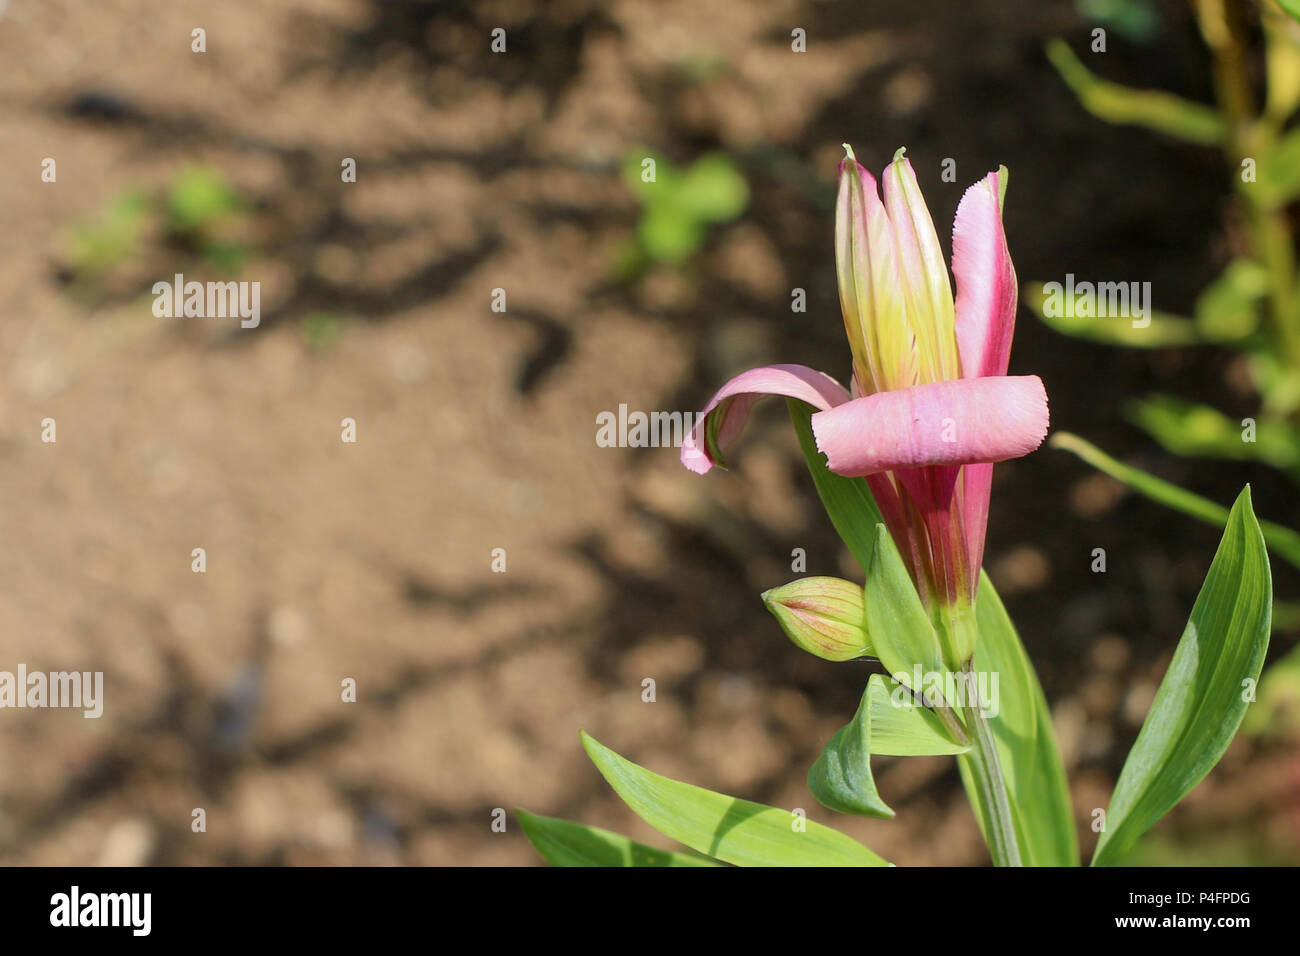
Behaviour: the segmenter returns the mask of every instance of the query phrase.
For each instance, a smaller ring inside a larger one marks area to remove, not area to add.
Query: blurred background
[[[928,865],[988,862],[951,760],[877,758],[877,781],[897,820],[840,817],[815,804],[803,781],[823,742],[851,716],[871,665],[823,663],[794,648],[757,597],[791,578],[790,551],[805,548],[809,574],[854,574],[813,492],[781,402],[760,407],[726,474],[690,475],[671,449],[598,447],[595,416],[619,408],[695,412],[727,376],[756,364],[796,361],[848,377],[832,250],[834,177],[844,141],[874,170],[906,144],[945,246],[961,191],[999,163],[1011,169],[1005,225],[1020,278],[1151,281],[1157,308],[1184,314],[1229,257],[1231,176],[1220,153],[1090,117],[1048,61],[1043,44],[1061,36],[1084,58],[1095,26],[1108,29],[1107,52],[1087,62],[1110,79],[1212,101],[1209,58],[1187,3],[929,0],[422,2],[394,0],[102,0],[7,0],[0,18],[0,669],[104,671],[104,717],[66,710],[0,710],[0,862],[7,864],[536,864],[516,821],[493,833],[495,807],[576,818],[664,846],[610,791],[578,746],[579,727],[654,771],[833,822],[891,860]],[[986,563],[1040,672],[1068,767],[1083,849],[1181,632],[1220,533],[1138,497],[1064,452],[1047,448],[997,469]],[[1044,377],[1054,422],[1159,475],[1227,504],[1249,480],[1260,518],[1295,522],[1295,484],[1264,464],[1173,457],[1125,418],[1126,401],[1157,389],[1211,404],[1239,419],[1259,406],[1232,353],[1207,347],[1121,350],[1062,336],[1022,307],[1011,371]],[[1214,774],[1144,840],[1134,862],[1300,862],[1300,753],[1284,711],[1237,739]],[[154,317],[150,286],[174,275],[261,282],[261,324]],[[628,175],[649,155],[675,192],[654,200]],[[1277,596],[1300,597],[1298,575],[1274,560]],[[1278,630],[1268,660],[1282,659],[1297,635]],[[1091,573],[1093,548],[1107,549],[1107,573]],[[356,419],[357,443],[340,441],[342,419]],[[791,312],[792,289],[806,290],[807,313]],[[41,442],[44,418],[57,421],[57,442]]]

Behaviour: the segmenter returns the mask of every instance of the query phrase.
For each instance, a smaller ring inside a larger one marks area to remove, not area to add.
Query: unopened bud
[[[861,586],[845,580],[832,577],[806,577],[763,593],[763,601],[795,644],[814,655],[827,660],[842,661],[871,655],[873,651],[866,629],[864,593]]]

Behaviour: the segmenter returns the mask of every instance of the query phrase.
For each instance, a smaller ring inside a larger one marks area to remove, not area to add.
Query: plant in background
[[[1173,454],[1262,462],[1300,482],[1300,272],[1287,210],[1300,198],[1300,125],[1294,124],[1300,102],[1300,0],[1261,0],[1257,5],[1263,37],[1265,97],[1257,103],[1250,68],[1247,10],[1251,5],[1225,0],[1196,0],[1195,15],[1213,59],[1215,108],[1159,91],[1131,89],[1097,78],[1061,39],[1047,46],[1047,56],[1087,110],[1107,122],[1138,125],[1222,152],[1234,179],[1234,202],[1244,241],[1237,255],[1199,295],[1190,318],[1153,311],[1135,323],[1123,312],[1047,308],[1049,298],[1041,282],[1025,286],[1026,300],[1045,322],[1060,332],[1103,343],[1140,348],[1205,345],[1226,347],[1242,354],[1262,403],[1258,416],[1238,422],[1214,408],[1169,395],[1152,395],[1130,404],[1130,418]],[[1052,441],[1156,501],[1222,527],[1228,509],[1120,463],[1076,436],[1058,434]],[[1292,707],[1300,708],[1300,685],[1288,677],[1300,657],[1296,648],[1282,670],[1270,669],[1260,693],[1276,699],[1286,694]],[[1273,552],[1300,569],[1300,533],[1266,522],[1264,534]],[[1300,602],[1278,603],[1273,626],[1289,629],[1300,625]]]
[[[1288,222],[1287,207],[1300,198],[1300,128],[1287,128],[1300,103],[1300,24],[1284,16],[1273,0],[1259,4],[1265,41],[1267,93],[1263,103],[1257,105],[1249,70],[1244,4],[1220,0],[1198,0],[1195,6],[1201,31],[1212,53],[1217,107],[1204,106],[1162,91],[1132,90],[1096,77],[1060,39],[1048,44],[1048,57],[1088,111],[1109,122],[1141,125],[1189,142],[1221,149],[1233,174],[1237,211],[1244,228],[1244,243],[1238,254],[1199,296],[1190,318],[1155,312],[1134,323],[1125,310],[1050,308],[1041,283],[1026,287],[1027,302],[1057,331],[1097,341],[1142,348],[1208,344],[1226,346],[1243,354],[1263,404],[1253,428],[1234,421],[1216,409],[1171,396],[1155,395],[1133,403],[1131,418],[1169,450],[1177,454],[1262,461],[1283,470],[1300,482],[1300,282],[1295,245]]]
[[[714,396],[681,453],[684,465],[701,474],[722,463],[722,448],[738,437],[752,403],[765,394],[784,395],[810,472],[830,519],[863,571],[865,584],[824,577],[805,578],[766,592],[762,598],[797,646],[827,661],[878,658],[886,673],[870,675],[853,718],[831,738],[807,776],[810,793],[830,810],[863,816],[893,817],[872,778],[871,755],[953,755],[995,865],[1076,865],[1079,861],[1074,816],[1045,698],[1024,648],[981,566],[993,463],[1028,454],[1047,432],[1047,399],[1039,377],[1006,375],[1016,304],[1016,282],[1000,218],[1007,171],[993,172],[967,190],[958,209],[952,242],[956,301],[936,233],[910,165],[899,150],[884,176],[883,203],[874,179],[849,152],[841,166],[836,221],[836,259],[841,305],[852,358],[852,390],[805,366],[780,365],[751,370],[732,379]],[[1238,499],[1180,644],[1117,784],[1092,862],[1113,863],[1215,766],[1241,722],[1268,644],[1272,579],[1247,488]],[[546,859],[557,864],[616,865],[889,865],[843,832],[807,820],[805,814],[752,803],[663,777],[625,759],[583,733],[585,750],[609,783],[640,817],[694,853],[655,850],[604,830],[519,812],[524,831]]]
[[[749,201],[748,185],[736,165],[726,154],[712,153],[702,156],[682,171],[664,158],[642,150],[634,150],[625,157],[622,167],[624,181],[639,201],[641,208],[634,236],[624,251],[618,268],[624,277],[636,277],[650,264],[680,266],[696,255],[704,245],[710,227],[732,221],[743,213]]]
[[[137,255],[149,223],[149,198],[141,192],[130,190],[117,195],[98,219],[74,228],[67,244],[69,265],[73,274],[82,278],[94,278]]]
[[[136,189],[126,190],[117,195],[96,221],[74,228],[68,244],[68,265],[73,276],[88,283],[99,280],[143,257],[158,244],[174,247],[199,257],[222,272],[238,272],[248,257],[249,249],[243,237],[247,224],[247,203],[221,173],[203,166],[189,166],[178,171],[164,194],[152,196]]]
[[[172,182],[166,200],[166,219],[168,236],[224,272],[238,272],[248,255],[248,249],[238,236],[240,214],[245,211],[246,204],[234,187],[217,171],[201,166],[183,168]]]

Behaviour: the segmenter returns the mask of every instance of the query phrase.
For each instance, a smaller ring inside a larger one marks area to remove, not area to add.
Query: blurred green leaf
[[[1266,43],[1265,57],[1267,102],[1266,114],[1274,123],[1283,124],[1300,103],[1300,25],[1287,19],[1282,13],[1265,2],[1260,10]],[[1299,8],[1300,0],[1290,0]]]
[[[1291,16],[1298,21],[1300,21],[1300,0],[1277,0],[1279,6]]]
[[[625,155],[620,167],[623,180],[628,189],[643,205],[648,206],[663,202],[676,187],[678,176],[676,169],[668,160],[653,151],[642,148],[635,148]],[[653,178],[647,181],[646,177],[650,174],[650,168],[646,163],[647,159],[653,161]]]
[[[1211,407],[1164,395],[1154,395],[1132,403],[1129,417],[1171,452],[1188,457],[1212,457],[1236,460],[1258,460],[1281,469],[1293,469],[1300,463],[1300,437],[1288,423],[1267,417],[1255,418],[1254,441],[1245,440],[1250,426],[1233,420]]]
[[[1144,327],[1134,327],[1132,317],[1120,315],[1095,316],[1059,315],[1050,314],[1046,306],[1048,295],[1043,283],[1028,283],[1023,286],[1022,293],[1025,304],[1053,329],[1063,334],[1106,344],[1140,348],[1159,348],[1197,344],[1199,339],[1195,325],[1188,319],[1154,311],[1149,314],[1150,323]]]
[[[874,557],[877,528],[884,520],[865,479],[840,477],[827,468],[825,456],[817,448],[810,420],[816,410],[811,406],[795,399],[787,399],[787,405],[803,454],[821,501],[837,532],[865,573],[871,566]]]
[[[1247,338],[1255,332],[1260,322],[1260,301],[1268,295],[1270,282],[1267,269],[1251,259],[1239,258],[1230,263],[1220,275],[1202,291],[1196,302],[1194,313],[1197,330],[1207,342],[1230,343]]]
[[[124,192],[114,198],[103,215],[96,222],[75,228],[72,236],[70,257],[73,269],[84,277],[96,276],[131,258],[137,253],[149,219],[149,201],[144,193],[132,190]]]
[[[1135,90],[1099,78],[1084,65],[1065,42],[1058,38],[1048,42],[1046,49],[1048,58],[1085,108],[1100,119],[1111,123],[1138,125],[1200,145],[1219,145],[1226,139],[1227,125],[1221,115],[1210,107],[1187,100],[1163,91]]]
[[[691,854],[659,850],[631,840],[613,832],[565,820],[538,815],[517,808],[516,814],[527,838],[546,861],[555,866],[638,867],[684,867],[717,866],[716,862]]]
[[[976,674],[998,674],[997,714],[989,717],[1006,785],[1022,857],[1028,866],[1078,866],[1079,855],[1068,786],[1047,704],[1033,667],[1001,601],[987,575],[981,572],[976,608],[979,634],[973,665]],[[968,756],[958,758],[962,779],[983,833],[989,833],[988,821],[984,820]]]
[[[1241,188],[1264,208],[1276,208],[1286,205],[1300,196],[1300,126],[1284,134],[1268,152],[1257,157],[1255,183],[1243,183]]]
[[[694,218],[676,205],[657,203],[646,208],[638,224],[637,234],[643,248],[650,257],[659,262],[675,265],[683,263],[699,251],[704,242],[705,230],[702,221]]]
[[[220,241],[209,241],[202,244],[200,251],[202,258],[219,270],[228,274],[234,274],[240,272],[251,255],[251,249],[243,243]]]
[[[167,199],[170,227],[176,232],[186,234],[200,231],[224,217],[242,208],[242,201],[235,190],[220,173],[207,167],[193,166],[181,170],[172,183]]]
[[[585,733],[581,735],[584,748],[606,780],[635,813],[657,830],[702,854],[739,866],[889,866],[886,861],[847,835],[782,809],[749,802],[660,776],[623,758]]]
[[[1239,727],[1247,709],[1246,687],[1258,682],[1269,640],[1271,605],[1271,577],[1264,540],[1253,513],[1248,485],[1233,505],[1225,531],[1186,628],[1140,732],[1120,774],[1106,816],[1106,823],[1093,856],[1092,865],[1109,865],[1173,807],[1215,766]]]
[[[674,198],[675,202],[699,220],[718,223],[731,220],[739,216],[747,206],[749,198],[748,185],[736,164],[723,153],[710,153],[695,161],[686,173]]]
[[[303,342],[309,347],[315,349],[325,349],[334,345],[338,340],[341,330],[341,323],[339,317],[331,313],[320,311],[313,311],[302,318],[300,325],[300,332]]]
[[[1133,467],[1120,462],[1080,437],[1069,432],[1056,432],[1048,441],[1049,445],[1071,452],[1092,466],[1127,485],[1153,501],[1204,522],[1221,528],[1225,527],[1229,514],[1229,509],[1216,503]],[[1260,526],[1268,547],[1296,568],[1300,570],[1300,534],[1290,528],[1273,522],[1263,521]]]
[[[1287,418],[1300,409],[1300,369],[1293,368],[1285,359],[1270,348],[1259,348],[1249,355],[1249,364],[1252,377],[1263,401],[1263,408],[1261,417],[1283,419]]]
[[[1284,601],[1275,599],[1273,607],[1273,626],[1275,631],[1290,632],[1300,629],[1300,601]],[[1265,532],[1266,543],[1272,548],[1268,540],[1267,532]]]
[[[1256,703],[1247,712],[1242,728],[1243,732],[1252,736],[1270,736],[1291,739],[1300,738],[1300,644],[1268,668],[1259,681]],[[1274,602],[1274,630],[1278,629],[1276,619],[1282,602]],[[1293,605],[1290,610],[1294,615],[1295,609]]]
[[[1088,20],[1106,25],[1131,42],[1144,43],[1154,36],[1160,24],[1159,15],[1148,0],[1076,0],[1075,5],[1080,15]]]
[[[723,153],[710,153],[695,161],[684,174],[666,159],[644,150],[634,150],[625,156],[621,168],[624,181],[643,205],[637,228],[637,238],[640,249],[653,261],[679,266],[703,248],[708,224],[732,220],[744,211],[749,199],[748,185],[736,164]],[[647,183],[646,159],[654,160],[654,179]],[[636,262],[629,260],[624,265],[636,266]]]

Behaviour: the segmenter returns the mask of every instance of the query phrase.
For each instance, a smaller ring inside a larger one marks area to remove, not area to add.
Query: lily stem
[[[975,779],[988,829],[986,837],[995,866],[1023,866],[1005,781],[991,727],[982,710],[982,706],[978,701],[963,708],[970,739],[969,764]],[[975,676],[968,662],[964,672],[972,689],[976,686]]]

